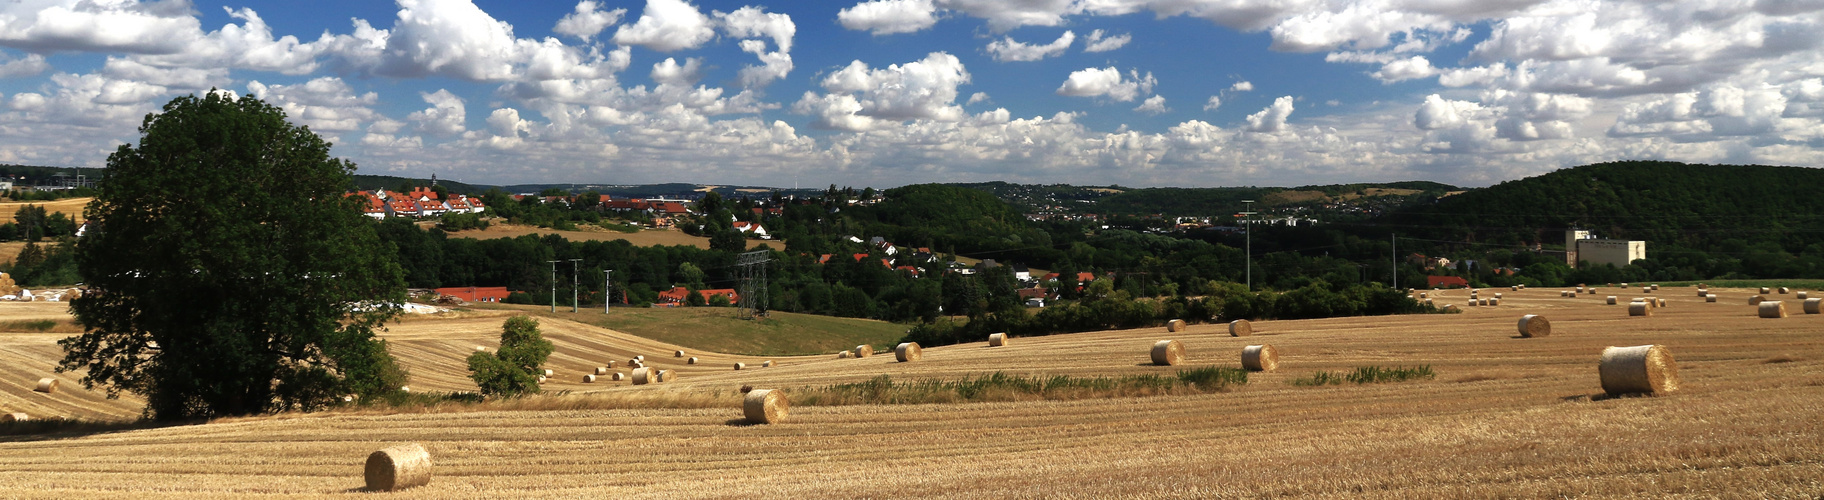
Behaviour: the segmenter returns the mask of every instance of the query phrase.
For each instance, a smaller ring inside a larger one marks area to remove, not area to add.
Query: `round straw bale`
[[[643,363],[644,359],[644,355],[638,355],[636,356],[635,356],[634,360],[639,361]]]
[[[1656,307],[1662,308],[1667,306],[1668,304],[1667,300],[1663,298],[1655,298],[1655,302]]]
[[[871,345],[863,344],[865,345],[858,345],[854,350],[855,357],[860,358],[865,358],[871,356],[874,352]]]
[[[548,376],[542,375],[541,375],[537,377],[538,384],[539,383],[544,383],[548,380]]]
[[[1526,285],[1522,284],[1518,285],[1516,285],[1516,288],[1520,290],[1522,290],[1526,289]]]
[[[1643,295],[1645,293],[1651,293],[1653,290],[1649,287],[1643,287],[1641,291],[1642,291]]]
[[[1586,287],[1580,286],[1575,289],[1576,293],[1580,293],[1578,294],[1584,293]]]
[[[1760,294],[1769,294],[1771,293],[1771,289],[1767,287],[1762,287],[1758,290]]]
[[[596,367],[594,371],[594,375],[603,375],[608,373],[610,369],[606,367]]]
[[[1244,319],[1237,319],[1229,323],[1229,332],[1232,337],[1250,336],[1252,332],[1251,322]]]
[[[687,359],[687,364],[691,364],[693,365],[698,363],[699,359],[696,357],[691,357]]]
[[[1549,321],[1545,318],[1541,316],[1533,314],[1529,314],[1521,317],[1518,322],[1518,330],[1522,337],[1529,338],[1550,336],[1551,328]]]
[[[40,379],[34,389],[34,391],[48,394],[55,393],[60,385],[60,380],[53,378],[48,377]]]
[[[427,484],[431,478],[432,463],[429,454],[422,445],[416,443],[395,446],[376,451],[369,455],[365,465],[366,489],[370,491],[395,491]]]
[[[846,359],[852,357],[849,351],[845,350],[840,352],[837,357],[839,359]]]
[[[1808,292],[1804,291],[1798,291],[1795,295],[1796,299],[1804,300],[1808,299]]]
[[[1155,343],[1151,351],[1151,359],[1155,365],[1168,366],[1179,364],[1183,362],[1184,354],[1184,349],[1181,343],[1175,340],[1163,340]]]
[[[1773,319],[1788,317],[1787,311],[1782,301],[1765,301],[1758,304],[1759,317]]]
[[[644,368],[645,366],[643,362],[644,361],[634,360],[627,365],[631,368]]]
[[[1713,303],[1717,301],[1717,295],[1713,294],[1708,294],[1705,296],[1706,302]]]
[[[1561,298],[1570,296],[1570,293],[1567,291],[1562,291],[1561,290],[1560,295]]]
[[[407,386],[401,386],[399,390],[400,390],[400,392],[410,393],[411,389]]]
[[[1628,307],[1629,316],[1652,316],[1652,308],[1647,303],[1638,301],[1636,302],[1631,302]]]
[[[1186,323],[1180,319],[1173,319],[1167,322],[1167,326],[1168,332],[1176,332],[1183,331],[1186,327]]]
[[[1697,292],[1697,296],[1701,298],[1707,296],[1709,292],[1708,291],[1707,289],[1699,289]]]
[[[1446,311],[1455,311],[1459,309],[1455,304],[1447,304],[1439,310]]]
[[[1419,295],[1420,298],[1429,298],[1429,296],[1428,292],[1421,292]]]
[[[1748,305],[1757,305],[1763,302],[1764,298],[1760,295],[1751,296],[1748,300]]]
[[[666,382],[675,380],[675,373],[671,370],[658,370],[655,375],[656,382]]]
[[[746,394],[750,392],[754,389],[752,386],[753,385],[745,384],[738,389],[741,394]]]
[[[1624,282],[1620,284],[1620,287],[1625,288],[1629,287],[1630,286],[1629,283],[1625,282]]]
[[[745,418],[751,424],[771,424],[780,422],[788,416],[789,405],[784,395],[780,391],[772,389],[755,389],[746,393],[743,406]]]
[[[1802,304],[1802,309],[1805,314],[1820,314],[1821,302],[1824,302],[1824,298],[1808,298]]]
[[[23,422],[30,420],[29,414],[17,412],[13,412],[11,413],[0,413],[0,424],[8,423]]]
[[[1650,287],[1652,290],[1656,291],[1661,287],[1657,284],[1651,284]]]
[[[1791,293],[1789,288],[1787,287],[1780,287],[1778,291],[1779,294],[1787,294]]]
[[[1428,298],[1426,299],[1425,300],[1425,304],[1429,306],[1433,304],[1433,300]]]
[[[674,357],[678,357],[680,358],[685,357],[685,352],[682,350],[678,350],[674,351]]]
[[[1601,384],[1605,392],[1611,395],[1641,393],[1658,395],[1674,392],[1678,389],[1679,383],[1676,364],[1670,351],[1662,345],[1643,345],[1628,347],[1608,347],[1603,350],[1599,365]]]
[[[895,357],[898,362],[915,362],[922,359],[922,347],[915,342],[899,343],[895,349]]]
[[[543,375],[547,377],[552,376],[554,376],[554,371],[550,369],[544,369],[543,371]]]
[[[1607,296],[1606,301],[1606,305],[1615,305],[1619,302],[1616,296]]]
[[[631,375],[632,383],[635,385],[644,385],[653,381],[654,377],[653,369],[642,367],[633,370]]]
[[[993,333],[988,338],[988,343],[990,347],[998,347],[1007,345],[1008,341],[1007,333]]]
[[[1495,305],[1491,300],[1493,299],[1479,299],[1479,303],[1478,305],[1482,306],[1486,306]]]
[[[487,352],[487,348],[484,346],[478,345],[473,348],[477,352]]]
[[[620,372],[616,372],[610,375],[610,380],[615,381],[621,381],[627,379],[626,374]]]
[[[767,360],[762,362],[761,367],[772,367],[773,365],[773,361],[769,360]]]
[[[745,363],[741,362],[736,362],[733,366],[734,371],[735,370],[741,370],[745,368],[746,367]]]
[[[1278,364],[1278,356],[1276,351],[1270,344],[1245,346],[1242,352],[1242,362],[1243,368],[1252,371],[1272,371],[1276,369]]]
[[[1498,299],[1503,297],[1503,294],[1501,293],[1496,293],[1494,296],[1494,298]]]
[[[616,368],[617,362],[618,361],[611,360],[607,362],[607,368]]]
[[[596,382],[597,378],[597,374],[587,374],[583,376],[582,381],[585,383],[592,383]]]

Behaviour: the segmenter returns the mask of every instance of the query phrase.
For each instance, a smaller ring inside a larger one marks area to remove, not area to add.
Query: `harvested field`
[[[680,245],[693,246],[704,249],[709,248],[709,238],[703,237],[691,236],[675,229],[653,229],[630,233],[626,233],[591,227],[590,230],[566,231],[515,224],[502,223],[497,221],[487,229],[462,231],[450,233],[451,237],[482,239],[511,238],[526,235],[540,235],[555,234],[571,241],[601,241],[626,240],[635,246]],[[747,245],[752,248],[764,243],[776,249],[784,248],[783,241],[749,240]]]
[[[671,345],[555,318],[540,319],[547,338],[557,344],[553,388],[587,393],[554,398],[548,409],[529,402],[394,413],[367,410],[220,420],[209,424],[91,433],[0,436],[0,491],[23,498],[261,496],[365,498],[361,465],[369,452],[402,443],[423,443],[436,465],[436,479],[395,495],[401,497],[857,498],[857,497],[1107,498],[1330,496],[1352,498],[1472,497],[1816,497],[1824,493],[1824,423],[1810,402],[1824,400],[1824,315],[1800,315],[1770,321],[1742,301],[1750,289],[1711,289],[1729,301],[1705,303],[1702,298],[1677,295],[1655,317],[1637,318],[1599,301],[1560,298],[1550,290],[1524,290],[1505,294],[1503,307],[1466,309],[1461,314],[1257,322],[1263,338],[1230,338],[1226,324],[1196,324],[1172,336],[1186,347],[1185,366],[1150,365],[1147,349],[1159,336],[1157,328],[1021,338],[1017,344],[988,349],[986,342],[927,348],[920,363],[897,363],[889,356],[843,359],[827,355],[772,358],[774,368],[731,371],[732,362],[760,360]],[[738,390],[743,384],[780,390],[856,382],[890,374],[894,381],[955,380],[1000,372],[1022,376],[1170,376],[1187,367],[1239,367],[1236,353],[1246,344],[1272,343],[1280,354],[1280,370],[1251,373],[1247,384],[1222,393],[1061,401],[792,407],[790,419],[771,425],[746,425]],[[414,318],[384,334],[414,373],[413,390],[469,390],[460,359],[478,343],[492,345],[504,316]],[[55,334],[0,334],[0,411],[47,411],[15,407],[35,397],[73,416],[90,393],[69,382],[56,395],[29,393],[56,355]],[[1667,345],[1678,356],[1680,392],[1664,397],[1606,397],[1597,376],[1597,361],[1604,346]],[[1300,387],[1289,382],[1317,371],[1345,372],[1361,366],[1429,366],[1437,377],[1399,383]],[[578,379],[605,360],[644,354],[652,365],[684,374],[677,382],[633,387],[624,381],[585,386]],[[1552,335],[1519,341],[1514,322],[1521,313],[1550,316]],[[137,404],[88,410],[88,414],[126,416],[137,412]],[[685,348],[704,364],[688,365],[666,354]],[[1233,450],[1273,450],[1241,462]],[[566,397],[595,404],[558,408]]]

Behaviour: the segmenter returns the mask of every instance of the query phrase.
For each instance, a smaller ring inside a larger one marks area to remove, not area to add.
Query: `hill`
[[[1757,244],[1769,243],[1795,253],[1824,240],[1824,197],[1818,196],[1817,186],[1824,186],[1824,169],[1749,165],[1705,165],[1668,162],[1615,162],[1569,168],[1443,198],[1433,204],[1406,208],[1377,219],[1373,222],[1432,239],[1502,244],[1539,243],[1562,246],[1565,228],[1579,227],[1609,238],[1647,240],[1656,245],[1738,253]]]

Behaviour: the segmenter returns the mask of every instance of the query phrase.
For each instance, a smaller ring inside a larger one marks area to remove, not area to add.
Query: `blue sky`
[[[1824,157],[1824,3],[1817,0],[1673,2],[1503,0],[913,0],[742,2],[665,0],[565,2],[434,0],[233,3],[118,0],[22,0],[0,5],[0,162],[100,167],[116,145],[135,141],[138,120],[175,96],[219,88],[268,100],[337,144],[334,153],[359,163],[362,172],[499,184],[546,182],[892,186],[923,182],[985,181],[1166,186],[1289,185],[1420,179],[1479,186],[1588,163],[1632,159],[1817,166]]]

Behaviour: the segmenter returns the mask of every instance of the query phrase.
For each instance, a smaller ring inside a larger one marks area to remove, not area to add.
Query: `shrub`
[[[522,315],[507,319],[503,326],[500,347],[495,353],[475,352],[468,357],[471,379],[476,382],[483,396],[514,396],[540,392],[537,378],[543,371],[541,367],[553,350],[553,344],[543,339],[536,320]]]

